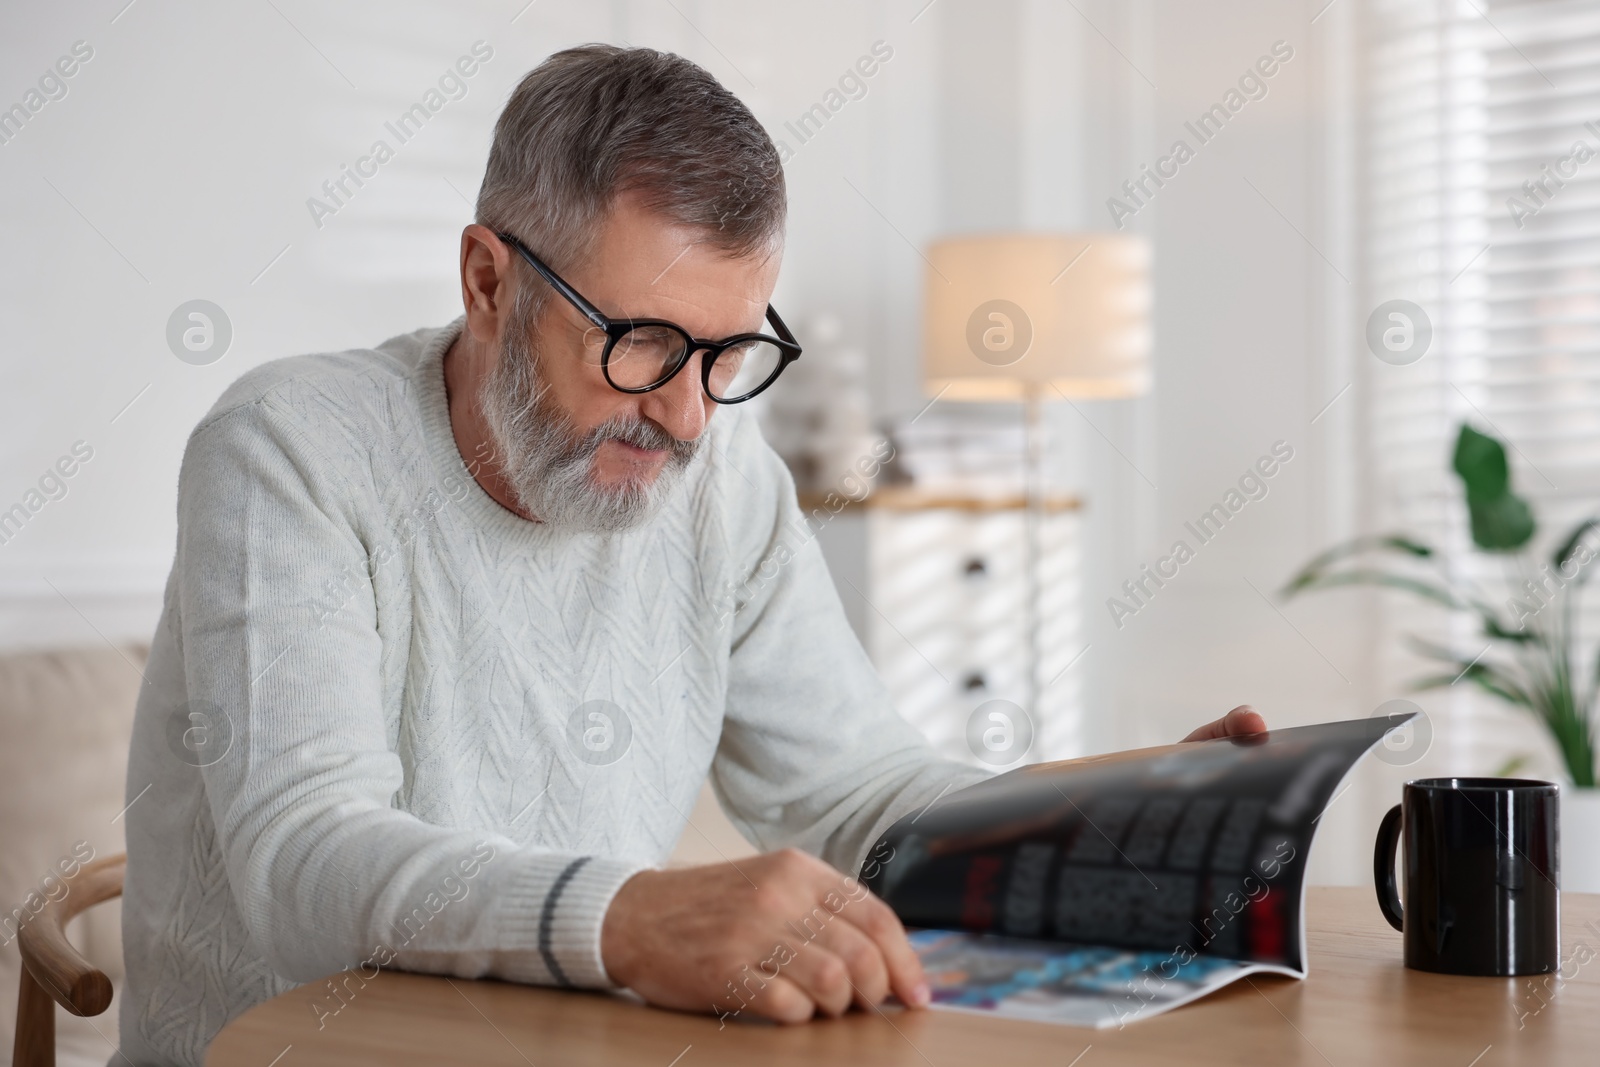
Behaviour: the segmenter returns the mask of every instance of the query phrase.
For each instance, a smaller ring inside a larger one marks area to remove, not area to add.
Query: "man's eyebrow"
[[[765,334],[769,333],[768,326],[765,315],[764,309],[762,315],[754,326],[742,329],[729,334],[722,335],[723,338],[749,335],[750,334]]]
[[[755,325],[726,332],[719,332],[710,334],[700,333],[690,329],[680,321],[669,316],[651,316],[645,315],[637,316],[634,320],[651,319],[668,322],[691,336],[702,340],[717,341],[754,334],[765,334],[769,332],[764,306]],[[617,321],[627,321],[625,318]]]

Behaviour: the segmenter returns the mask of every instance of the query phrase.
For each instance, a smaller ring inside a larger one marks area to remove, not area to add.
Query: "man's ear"
[[[498,344],[502,328],[510,313],[514,295],[510,249],[487,227],[474,223],[463,229],[460,256],[462,295],[466,318],[466,328],[474,339],[484,344]]]

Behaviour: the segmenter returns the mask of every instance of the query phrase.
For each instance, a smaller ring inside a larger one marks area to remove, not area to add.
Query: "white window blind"
[[[1410,366],[1369,365],[1368,440],[1374,527],[1411,531],[1445,550],[1450,567],[1483,583],[1501,606],[1523,577],[1473,553],[1450,457],[1458,427],[1464,420],[1508,443],[1515,487],[1532,503],[1539,521],[1538,560],[1582,517],[1600,512],[1600,10],[1593,0],[1368,0],[1366,201],[1366,309],[1393,298],[1412,299],[1430,316],[1435,334],[1426,357]],[[1526,719],[1465,691],[1464,682],[1429,704],[1449,717],[1442,755],[1457,769],[1488,770],[1516,752],[1539,750],[1543,740]],[[1380,644],[1380,672],[1393,682],[1416,675],[1417,664],[1394,654],[1398,632],[1431,631],[1471,655],[1486,644],[1469,618],[1441,627],[1439,615],[1389,599],[1388,625]],[[1547,760],[1536,769],[1559,774]]]

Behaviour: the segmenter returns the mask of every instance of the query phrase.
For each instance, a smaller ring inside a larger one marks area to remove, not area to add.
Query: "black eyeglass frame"
[[[513,234],[498,231],[496,236],[518,253],[535,271],[590,322],[605,333],[607,340],[601,356],[601,368],[607,382],[615,390],[629,394],[641,394],[655,390],[667,384],[691,361],[695,353],[704,350],[709,354],[702,360],[702,386],[706,395],[718,404],[736,404],[751,399],[772,385],[787,367],[801,355],[802,347],[771,305],[766,306],[766,319],[778,333],[776,337],[759,333],[746,333],[719,340],[697,338],[678,325],[667,320],[646,318],[614,319],[608,317],[546,264]],[[683,356],[654,383],[641,387],[623,387],[611,378],[609,360],[618,340],[640,325],[666,328],[681,336],[686,341]],[[714,362],[727,349],[748,341],[761,341],[774,345],[781,354],[781,361],[769,377],[753,389],[737,397],[719,399],[710,389],[709,380]]]

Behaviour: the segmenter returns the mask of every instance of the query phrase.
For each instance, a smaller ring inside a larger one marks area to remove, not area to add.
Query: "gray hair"
[[[650,49],[591,44],[556,52],[525,76],[511,95],[498,121],[476,210],[477,222],[498,231],[513,231],[557,270],[570,269],[586,257],[598,224],[619,194],[634,193],[653,211],[704,232],[709,243],[735,256],[758,255],[780,240],[786,211],[785,183],[778,152],[767,133],[744,104],[704,69],[679,56]]]

